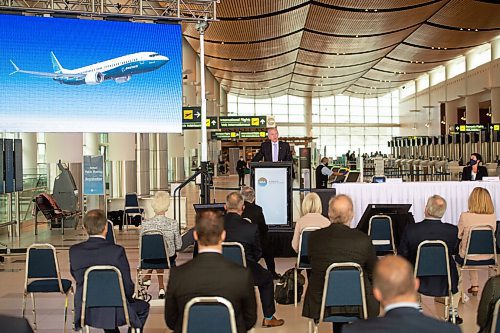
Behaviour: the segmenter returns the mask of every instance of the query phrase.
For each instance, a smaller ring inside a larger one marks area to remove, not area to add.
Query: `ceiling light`
[[[478,30],[476,27],[475,31],[477,32]]]
[[[434,47],[431,47],[431,49],[434,49]]]
[[[232,61],[231,57],[230,59],[229,57],[229,61]]]
[[[355,36],[356,38],[360,36],[358,35]]]
[[[463,31],[463,28],[460,28],[461,31]]]

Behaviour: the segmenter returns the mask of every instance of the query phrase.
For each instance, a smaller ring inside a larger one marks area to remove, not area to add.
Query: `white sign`
[[[287,168],[255,168],[255,185],[256,203],[263,208],[263,212],[266,220],[266,225],[287,225]]]

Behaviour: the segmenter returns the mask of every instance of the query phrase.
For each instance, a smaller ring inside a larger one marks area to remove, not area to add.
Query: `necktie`
[[[278,145],[277,143],[273,143],[273,162],[277,162],[278,160]]]

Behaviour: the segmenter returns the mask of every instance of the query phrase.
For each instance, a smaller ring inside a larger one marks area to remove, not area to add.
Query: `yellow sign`
[[[266,132],[260,132],[260,137],[265,137],[266,136]]]
[[[183,119],[189,120],[193,120],[194,113],[193,110],[183,110]]]
[[[460,125],[460,130],[461,132],[465,132],[466,130],[466,125]]]
[[[500,129],[500,125],[494,125],[494,129],[495,131],[499,131]]]
[[[254,126],[259,126],[260,124],[260,119],[258,118],[251,118],[251,125]]]
[[[230,135],[232,138],[235,138],[237,133],[235,132],[231,132]]]
[[[206,127],[209,128],[211,127],[211,120],[210,119],[206,119]]]

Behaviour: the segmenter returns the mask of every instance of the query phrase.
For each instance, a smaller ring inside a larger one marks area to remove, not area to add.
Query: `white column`
[[[491,107],[492,119],[492,123],[500,123],[500,87],[496,87],[491,89]]]
[[[465,100],[466,106],[466,122],[469,124],[474,124],[479,123],[479,102],[478,95],[469,95],[471,96],[466,96]]]
[[[306,97],[304,98],[305,118],[305,123],[306,135],[307,137],[311,137],[313,136],[312,129],[312,97]]]
[[[37,137],[36,133],[20,133],[20,137],[22,140],[23,150],[23,174],[37,174],[37,147],[38,149],[37,141]]]

